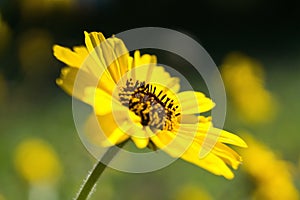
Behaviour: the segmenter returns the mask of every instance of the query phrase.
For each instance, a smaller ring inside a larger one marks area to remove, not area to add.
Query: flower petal
[[[90,53],[94,51],[95,48],[99,46],[101,42],[105,41],[105,37],[104,36],[101,32],[93,32],[89,33],[85,31],[84,33],[85,35],[85,43],[87,48]]]
[[[211,110],[215,105],[215,103],[210,99],[206,97],[205,96],[204,94],[200,92],[189,91],[185,91],[177,94],[177,97],[180,103],[182,114],[192,114],[205,112]]]
[[[113,105],[115,110],[119,110],[118,107],[122,105],[115,99],[105,91],[98,88],[88,87],[85,90],[85,94],[83,99],[82,100],[92,106],[96,115],[105,115],[111,112],[112,112],[112,107]]]
[[[221,175],[228,179],[230,179],[234,178],[234,175],[227,165],[226,165],[224,161],[216,155],[212,153],[207,154],[204,158],[200,159],[199,156],[201,146],[198,142],[193,142],[193,144],[188,149],[181,157],[181,158],[198,166],[203,168],[216,175]]]
[[[218,129],[216,128],[209,131],[209,134],[215,134],[215,131],[217,131],[217,132],[221,131],[221,133],[218,138],[218,142],[219,141],[223,143],[230,144],[240,147],[246,148],[248,147],[244,140],[240,138],[240,137],[236,135],[231,133],[224,130]]]
[[[136,50],[134,53],[134,60],[133,62],[134,66],[132,67],[139,67],[145,65],[151,64],[155,64],[157,63],[157,59],[155,55],[153,55],[145,54],[141,56],[139,50]]]
[[[112,50],[114,50],[115,54],[115,58],[114,61],[117,57],[117,61],[119,65],[119,67],[120,68],[116,69],[116,65],[114,71],[119,71],[117,72],[121,74],[122,77],[129,69],[128,68],[128,59],[132,57],[129,56],[129,53],[125,45],[122,40],[119,39],[115,37],[111,37],[113,38],[108,38],[107,40],[109,44],[110,45]],[[111,68],[113,69],[112,65]]]
[[[178,92],[180,87],[178,78],[171,77],[169,73],[165,71],[164,67],[158,66],[157,65],[157,59],[155,55],[153,55],[145,54],[141,56],[139,50],[135,51],[131,69],[129,67],[131,77],[135,80],[146,81],[144,82],[148,83],[164,86],[164,92],[167,90],[171,90],[175,93]]]
[[[197,132],[196,135],[198,137],[206,138],[210,140],[217,141],[223,143],[230,144],[241,147],[246,148],[247,144],[238,136],[227,131],[213,127],[213,125],[211,121],[211,117],[207,117],[199,116],[198,118],[199,122],[196,129],[195,128],[196,124],[180,124],[180,128],[179,126],[180,131],[185,133],[187,135],[191,135],[189,136],[193,137],[193,133]]]
[[[91,143],[104,147],[111,146],[118,144],[128,139],[129,135],[124,132],[120,126],[115,122],[114,117],[112,113],[108,113],[108,114],[100,116],[91,115],[88,120],[86,124],[86,130],[85,132],[88,139]]]
[[[189,141],[182,137],[178,137],[176,134],[169,131],[161,131],[159,132],[155,133],[157,134],[151,136],[151,141],[160,149],[161,149],[166,152],[173,157],[180,157],[184,152],[187,148],[191,142],[191,140]]]
[[[106,90],[107,92],[111,94],[113,89],[115,85],[109,73],[98,64],[89,54],[87,48],[82,46],[74,47],[74,52],[68,48],[62,47],[58,45],[53,46],[54,55],[56,58],[70,66],[76,69],[72,69],[62,68],[62,75],[60,79],[58,79],[57,84],[61,86],[64,83],[63,87],[70,95],[76,78],[78,83],[76,87],[82,88],[87,85],[96,87],[97,85],[101,88]],[[92,79],[92,83],[86,84],[86,82],[91,82]],[[98,84],[97,80],[101,77]]]
[[[87,48],[82,46],[78,47],[73,47],[74,51],[71,50],[71,49],[63,47],[58,45],[54,45],[53,48],[53,53],[55,57],[59,60],[63,62],[69,66],[73,67],[80,68],[85,59],[87,58],[88,54]]]
[[[215,139],[219,141],[220,142],[233,145],[240,147],[247,148],[247,144],[238,136],[227,131],[213,127],[209,127],[208,129],[204,127],[199,126],[199,128],[197,131],[197,136],[201,136],[204,137],[208,135],[211,139]]]
[[[229,147],[219,142],[218,143],[217,142],[212,150],[212,153],[216,155],[222,159],[223,160],[234,169],[237,169],[240,164],[241,164],[242,160],[241,156],[239,154]]]
[[[128,68],[129,72],[129,76],[135,80],[138,80],[142,82],[145,81],[145,82],[149,82],[153,73],[153,69],[155,69],[156,61],[156,56],[152,56],[148,54],[145,54],[141,56],[139,51],[137,49],[134,53],[134,57],[131,63],[132,65]]]
[[[61,72],[61,76],[56,81],[57,85],[59,86],[69,94],[81,100],[84,98],[84,92],[85,88],[93,85],[97,85],[97,80],[92,76],[91,76],[87,73],[76,68],[64,67],[66,68],[62,68]],[[75,82],[76,80],[76,87],[74,86]],[[79,76],[77,75],[80,74]]]
[[[111,134],[107,137],[107,139],[102,142],[102,146],[110,146],[115,145],[121,143],[126,140],[129,139],[129,135],[128,135],[119,128],[117,128],[113,130]]]
[[[199,122],[198,118],[199,117],[193,114],[189,115],[181,114],[182,115],[178,116],[178,122],[181,124],[197,124]]]
[[[121,78],[128,70],[128,61],[129,53],[122,40],[115,37],[110,38],[106,39],[105,38],[102,33],[93,32],[89,33],[85,32],[85,39],[86,45],[90,53],[91,57],[95,60],[99,67],[104,68],[102,69],[107,70],[116,84]]]
[[[142,149],[146,147],[147,147],[147,146],[149,142],[149,138],[147,137],[143,137],[145,138],[139,137],[131,136],[131,138],[135,144],[138,148]]]
[[[233,179],[234,175],[226,164],[227,163],[231,165],[235,168],[238,166],[240,157],[236,157],[239,156],[232,150],[227,151],[228,149],[220,144],[218,144],[218,148],[214,149],[203,158],[200,159],[200,152],[203,147],[201,145],[202,140],[195,138],[194,139],[187,136],[183,133],[179,132],[175,134],[169,131],[162,131],[151,137],[152,142],[159,148],[166,152],[170,155],[174,157],[180,157],[185,160],[205,169],[217,175],[221,175],[228,179]]]

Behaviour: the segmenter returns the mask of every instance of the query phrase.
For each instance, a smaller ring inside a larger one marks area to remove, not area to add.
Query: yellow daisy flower
[[[229,53],[226,57],[221,67],[222,78],[223,78],[227,91],[234,103],[234,105],[244,121],[250,124],[255,124],[267,122],[273,120],[276,114],[277,106],[276,100],[274,96],[271,92],[266,89],[265,85],[264,70],[261,64],[255,60],[241,53]]]
[[[294,184],[292,169],[291,164],[287,161],[282,159],[269,148],[249,135],[245,135],[249,144],[250,148],[242,152],[243,157],[245,158],[244,167],[243,169],[252,177],[256,187],[253,195],[253,199],[280,200],[288,199],[293,200],[299,199],[299,192]]]
[[[241,147],[247,146],[243,140],[234,134],[213,127],[211,118],[198,115],[211,110],[215,104],[201,92],[188,91],[180,92],[179,79],[170,75],[163,67],[157,65],[156,56],[147,54],[141,55],[139,51],[135,51],[132,58],[122,40],[115,37],[105,39],[102,33],[95,32],[89,33],[85,32],[85,46],[74,47],[73,50],[57,45],[53,47],[55,57],[69,66],[62,69],[60,78],[57,79],[57,84],[69,94],[92,106],[97,119],[97,124],[101,127],[102,133],[92,130],[87,133],[93,142],[102,146],[113,146],[130,139],[140,148],[161,149],[174,157],[180,157],[217,175],[221,175],[231,180],[234,176],[228,165],[236,169],[242,160],[240,156],[226,144],[235,145]],[[209,152],[202,158],[198,157],[201,150]],[[209,145],[205,145],[205,141],[214,147],[209,150]]]

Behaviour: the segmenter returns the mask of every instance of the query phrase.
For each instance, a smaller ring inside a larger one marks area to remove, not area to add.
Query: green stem
[[[110,147],[105,153],[103,156],[94,167],[87,177],[75,199],[76,200],[84,200],[88,198],[96,183],[99,178],[105,169],[106,167],[107,166],[103,163],[109,163],[123,146],[127,142],[124,142],[120,144],[119,145]]]

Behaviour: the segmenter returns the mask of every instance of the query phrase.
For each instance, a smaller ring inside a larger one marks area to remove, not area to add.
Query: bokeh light
[[[48,144],[44,141],[39,139],[29,139],[22,142],[17,148],[15,154],[15,165],[16,169],[23,178],[31,184],[37,184],[41,183],[46,184],[55,184],[60,177],[62,172],[62,168],[59,160],[53,148]]]

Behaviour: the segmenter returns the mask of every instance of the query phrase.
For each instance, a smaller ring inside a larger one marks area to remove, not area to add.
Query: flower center
[[[179,107],[174,105],[174,101],[165,95],[161,89],[158,93],[156,86],[149,84],[145,84],[145,82],[141,82],[137,81],[134,83],[132,79],[126,81],[126,86],[122,88],[119,93],[120,100],[123,105],[126,106],[138,116],[140,116],[141,120],[141,125],[145,126],[149,126],[152,131],[155,132],[159,129],[160,130],[172,130],[174,125],[177,121],[177,116],[181,115],[175,111]]]

